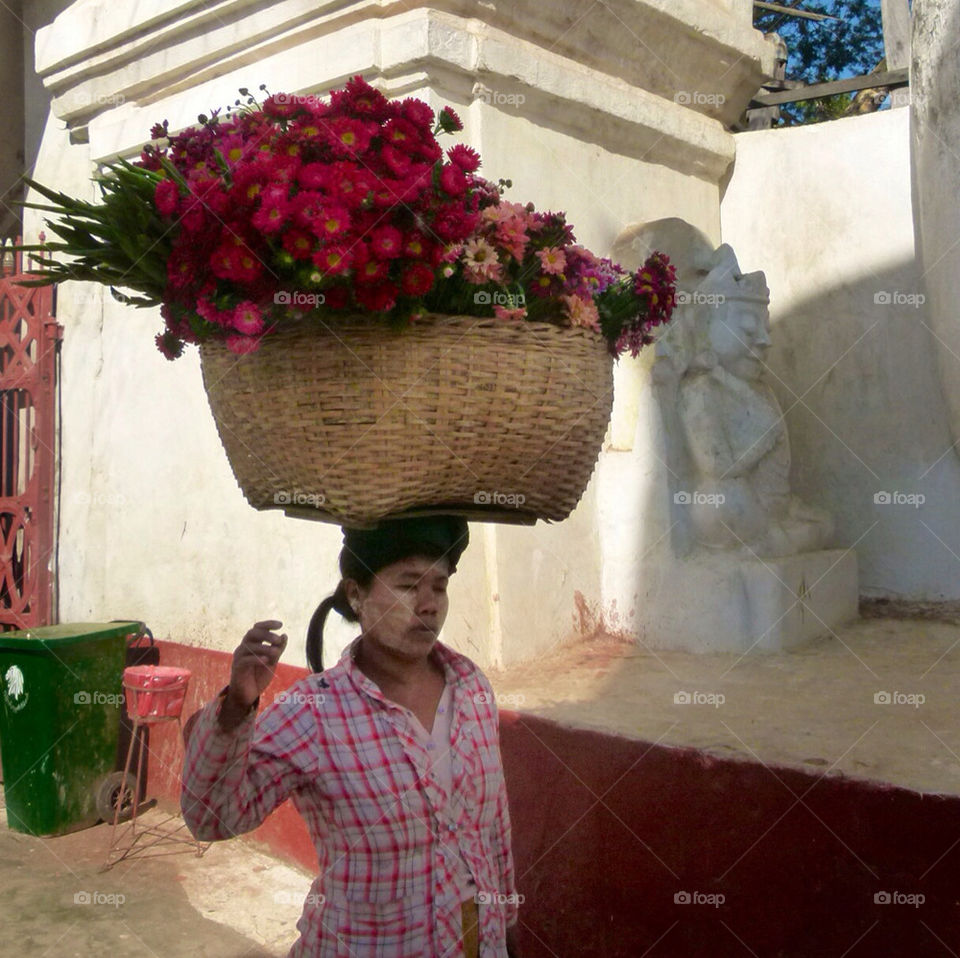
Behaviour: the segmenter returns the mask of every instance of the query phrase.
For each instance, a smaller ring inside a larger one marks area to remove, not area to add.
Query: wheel
[[[117,806],[121,807],[118,822],[127,821],[132,817],[136,786],[136,778],[133,774],[116,771],[103,779],[97,791],[96,800],[96,807],[102,821],[112,824]]]

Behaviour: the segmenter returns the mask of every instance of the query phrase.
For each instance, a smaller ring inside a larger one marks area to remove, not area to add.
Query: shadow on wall
[[[776,309],[776,290],[772,290],[772,345],[768,357],[768,379],[783,409],[793,450],[792,481],[795,494],[830,510],[836,522],[834,546],[857,549],[862,594],[934,601],[960,598],[960,512],[954,507],[960,496],[960,461],[953,446],[925,306],[922,282],[911,259],[799,303],[787,313]]]

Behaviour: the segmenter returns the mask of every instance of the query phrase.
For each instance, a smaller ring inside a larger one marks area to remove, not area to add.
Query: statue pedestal
[[[648,597],[650,615],[644,615],[643,643],[648,647],[696,652],[730,652],[783,651],[828,634],[838,626],[858,617],[858,577],[856,553],[852,550],[822,550],[774,559],[742,559],[726,554],[680,560],[666,573],[659,594]]]

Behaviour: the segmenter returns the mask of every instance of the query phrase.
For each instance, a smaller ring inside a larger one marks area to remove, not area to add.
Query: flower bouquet
[[[418,99],[390,101],[357,76],[325,101],[314,96],[267,95],[262,105],[244,89],[232,112],[199,117],[199,125],[170,136],[166,121],[156,126],[138,161],[115,160],[99,175],[100,203],[83,202],[30,182],[49,203],[28,205],[58,217],[47,222],[59,240],[25,248],[40,252],[37,284],[80,279],[102,283],[127,304],[159,307],[165,327],[155,340],[170,360],[197,342],[210,405],[235,474],[251,505],[356,525],[404,512],[438,510],[518,522],[564,518],[576,504],[592,472],[612,404],[612,358],[628,350],[635,356],[674,309],[674,272],[665,256],[656,253],[633,275],[577,244],[563,213],[543,213],[502,198],[509,181],[490,182],[479,174],[480,157],[463,143],[443,150],[436,137],[463,129],[452,108],[435,111]]]

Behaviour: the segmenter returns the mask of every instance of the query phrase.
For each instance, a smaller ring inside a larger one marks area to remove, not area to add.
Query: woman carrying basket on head
[[[439,516],[382,522],[375,530],[345,530],[340,560],[341,583],[312,617],[306,645],[311,673],[256,717],[259,695],[268,687],[287,641],[278,621],[260,621],[248,632],[234,654],[229,686],[192,721],[186,749],[181,805],[189,830],[200,840],[222,840],[254,829],[288,796],[306,822],[321,865],[297,926],[300,934],[290,956],[375,958],[516,958],[517,897],[514,881],[509,811],[499,748],[497,709],[491,684],[472,661],[437,640],[448,610],[447,584],[469,539],[465,520]],[[331,607],[362,629],[334,666],[322,672],[322,630]]]

